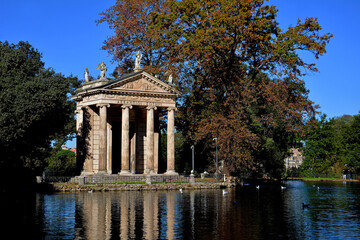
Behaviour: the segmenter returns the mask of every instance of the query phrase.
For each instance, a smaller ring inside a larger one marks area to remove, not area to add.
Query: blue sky
[[[305,77],[307,87],[310,91],[310,99],[321,106],[320,111],[331,117],[341,116],[345,114],[355,115],[359,113],[360,107],[360,96],[359,92],[360,86],[360,76],[357,72],[360,68],[360,62],[359,58],[360,50],[358,42],[360,37],[359,27],[360,21],[360,0],[281,0],[277,1],[273,0],[269,2],[279,8],[278,17],[278,21],[283,29],[291,24],[295,25],[298,19],[302,20],[308,17],[317,17],[320,24],[323,28],[324,33],[330,32],[334,35],[327,47],[327,53],[318,59],[314,61],[319,69],[319,73],[312,73]]]
[[[99,13],[105,10],[114,4],[116,0],[0,0],[0,41],[8,41],[12,43],[16,43],[22,40],[27,41],[41,52],[46,65],[67,76],[71,74],[83,79],[83,74],[86,67],[90,70],[90,75],[96,77],[101,73],[94,68],[102,61],[108,66],[108,74],[114,70],[116,64],[111,64],[111,58],[106,51],[101,50],[102,42],[113,33],[106,24],[95,25],[95,20],[100,18]],[[318,65],[319,73],[310,73],[305,78],[307,87],[310,91],[310,99],[321,106],[320,111],[331,117],[340,116],[344,114],[357,115],[360,109],[360,76],[357,72],[360,67],[360,49],[358,44],[360,37],[360,0],[272,0],[268,3],[274,5],[279,9],[278,20],[282,29],[286,29],[290,25],[295,25],[298,19],[303,20],[307,17],[317,17],[324,33],[330,32],[334,35],[327,48],[327,53],[318,59],[310,59]]]

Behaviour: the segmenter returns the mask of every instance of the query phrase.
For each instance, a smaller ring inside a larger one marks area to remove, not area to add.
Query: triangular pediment
[[[117,90],[131,90],[148,91],[163,92],[167,92],[167,91],[144,78],[142,78],[138,79],[129,81],[125,81],[121,82],[115,86],[114,86],[110,89]]]
[[[104,87],[104,89],[112,90],[125,91],[137,91],[146,92],[167,93],[173,93],[177,94],[177,92],[172,85],[165,83],[158,79],[145,72],[142,72],[137,74],[133,74],[116,80]]]

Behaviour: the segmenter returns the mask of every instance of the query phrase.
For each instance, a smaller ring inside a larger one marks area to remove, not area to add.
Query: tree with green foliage
[[[360,173],[360,115],[351,116],[345,115],[339,118],[333,118],[327,119],[325,115],[321,115],[320,119],[315,119],[308,125],[304,139],[305,144],[303,150],[304,161],[301,167],[301,174],[305,176],[327,175],[331,176],[340,175],[343,170],[349,170],[354,173]]]
[[[27,42],[21,42],[17,44],[11,44],[7,42],[0,42],[0,147],[1,157],[0,162],[1,176],[10,170],[8,169],[30,169],[33,173],[42,171],[46,164],[45,159],[49,156],[51,149],[51,145],[60,146],[75,135],[76,127],[74,117],[75,103],[68,98],[69,94],[73,94],[75,90],[80,84],[76,77],[66,77],[50,68],[45,68],[44,63],[41,59],[41,53],[35,49]]]
[[[57,149],[53,149],[53,153],[51,157],[47,158],[47,162],[46,173],[51,175],[52,176],[73,176],[77,173],[76,164],[76,158],[75,153],[69,150]]]
[[[279,178],[283,170],[283,159],[302,133],[306,124],[314,115],[314,106],[308,97],[308,92],[302,79],[307,71],[317,72],[315,64],[305,62],[299,53],[303,51],[312,53],[316,59],[326,52],[326,46],[332,35],[320,33],[322,29],[316,18],[308,18],[283,31],[276,20],[277,7],[265,5],[263,0],[230,0],[220,1],[198,0],[149,0],[131,1],[118,0],[115,5],[104,13],[100,22],[107,22],[116,34],[103,45],[122,66],[126,65],[130,49],[142,49],[149,57],[143,62],[146,70],[151,68],[151,73],[163,76],[172,72],[178,88],[184,93],[180,102],[179,112],[177,116],[177,126],[187,139],[184,147],[196,143],[196,151],[204,153],[202,157],[212,164],[215,157],[215,142],[211,139],[218,138],[219,159],[223,160],[228,173],[237,174],[250,172],[255,176],[268,175]],[[133,9],[135,5],[135,10],[124,13],[124,9]],[[126,39],[123,33],[126,26]],[[132,40],[126,44],[127,38]]]
[[[345,146],[343,152],[342,152],[344,156],[343,159],[343,163],[345,167],[353,172],[360,173],[360,115],[355,115],[349,122],[348,126],[344,129],[343,134],[343,138],[346,145]]]
[[[339,149],[341,148],[341,134],[336,130],[335,121],[334,119],[327,120],[326,115],[322,115],[319,120],[314,120],[310,123],[306,132],[305,139],[305,145],[303,149],[303,155],[305,159],[301,167],[303,175],[329,174],[334,174],[334,166],[337,161]]]

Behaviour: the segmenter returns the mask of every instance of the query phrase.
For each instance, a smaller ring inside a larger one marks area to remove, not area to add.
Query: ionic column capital
[[[132,109],[133,107],[133,106],[129,104],[125,104],[121,106],[121,108],[126,109],[127,108]]]
[[[157,107],[156,106],[152,106],[150,105],[145,108],[148,110],[152,110],[150,109],[157,110]]]
[[[167,111],[177,111],[177,108],[175,107],[169,107],[168,106]]]
[[[96,104],[96,107],[103,108],[101,107],[105,107],[109,108],[110,106],[110,104],[106,103],[99,103],[101,104]]]

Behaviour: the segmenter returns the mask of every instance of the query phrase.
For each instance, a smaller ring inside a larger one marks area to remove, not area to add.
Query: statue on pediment
[[[103,61],[101,64],[99,63],[97,68],[96,69],[96,70],[100,70],[101,71],[100,75],[100,79],[106,79],[106,75],[105,77],[107,69],[107,68],[105,64],[104,63]]]
[[[140,67],[142,56],[143,56],[140,52],[139,50],[136,55],[135,64],[135,66],[134,71],[136,72],[143,69],[142,68],[141,65]]]
[[[89,73],[88,68],[86,68],[84,73],[85,81],[85,82],[89,82]]]
[[[168,82],[169,84],[173,84],[173,77],[171,73],[168,77]]]

